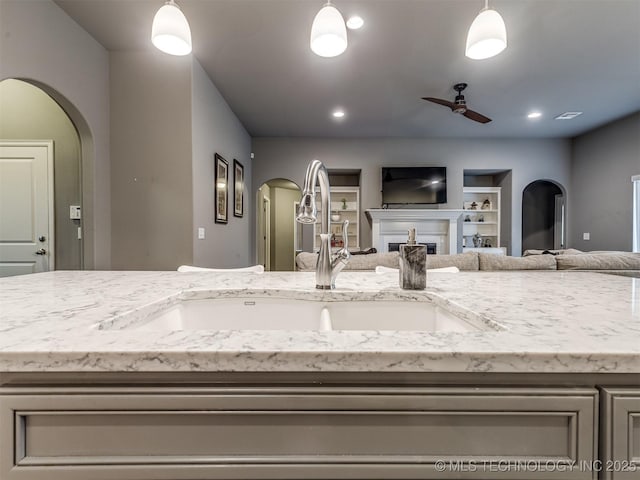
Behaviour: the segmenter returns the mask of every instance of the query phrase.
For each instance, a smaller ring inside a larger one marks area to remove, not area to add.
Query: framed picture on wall
[[[228,220],[228,162],[223,157],[216,153],[215,158],[215,223],[227,224]]]
[[[243,205],[244,183],[244,168],[241,163],[234,159],[234,217],[243,217]]]

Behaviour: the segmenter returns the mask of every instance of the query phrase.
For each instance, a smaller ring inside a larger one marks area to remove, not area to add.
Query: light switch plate
[[[583,234],[583,240],[590,240],[590,233],[586,232],[584,233]]]
[[[201,227],[199,227],[198,230],[198,239],[205,239],[205,228]]]
[[[70,214],[69,218],[72,219],[77,220],[81,219],[81,207],[76,205],[70,205],[69,210],[70,208]]]

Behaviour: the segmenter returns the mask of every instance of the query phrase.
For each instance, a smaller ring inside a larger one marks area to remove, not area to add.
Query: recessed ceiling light
[[[335,110],[332,114],[333,117],[339,119],[345,117],[345,112],[342,110]]]
[[[554,118],[560,120],[568,120],[573,119],[578,116],[582,114],[584,112],[566,112]]]
[[[434,180],[432,181],[431,182],[432,186],[433,185],[441,183],[438,181],[440,180]]]
[[[532,119],[536,119],[541,117],[542,115],[542,113],[538,111],[531,111],[527,116],[527,118]]]
[[[364,24],[364,20],[360,16],[354,15],[347,20],[346,25],[349,29],[354,30],[360,29]]]

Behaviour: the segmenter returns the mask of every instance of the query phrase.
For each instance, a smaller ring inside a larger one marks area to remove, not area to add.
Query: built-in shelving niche
[[[492,211],[496,209],[498,218],[494,218],[496,214],[491,214],[485,215],[485,221],[492,220],[496,222],[499,229],[491,239],[495,244],[494,247],[506,247],[506,254],[511,255],[512,205],[512,170],[484,169],[475,169],[473,170],[464,170],[464,174],[463,185],[466,193],[475,190],[480,191],[484,189],[495,189],[499,188],[499,194],[487,195],[493,199],[499,199],[499,205],[493,205]],[[474,227],[468,224],[466,233],[470,233]],[[467,238],[467,248],[471,247],[470,238]],[[492,228],[488,225],[484,226],[480,225],[485,230]],[[464,198],[473,197],[473,193],[470,196],[465,193]],[[462,204],[459,208],[463,208]]]
[[[332,242],[332,249],[337,250],[343,246],[342,225],[345,220],[349,220],[348,237],[348,248],[352,251],[360,250],[360,215],[361,211],[360,192],[360,185],[361,169],[328,169],[331,192],[331,210],[332,216],[330,230],[333,235]],[[320,219],[314,226],[314,239],[313,250],[318,252],[320,245]],[[318,190],[317,194],[318,206],[320,203],[320,194]]]

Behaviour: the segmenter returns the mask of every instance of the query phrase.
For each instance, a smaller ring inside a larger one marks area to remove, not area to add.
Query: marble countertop
[[[56,272],[0,279],[0,372],[52,371],[206,371],[483,372],[547,372],[640,373],[640,279],[586,272],[477,272],[429,275],[427,291],[414,292],[399,290],[396,274],[341,272],[335,291],[316,291],[314,273],[267,273],[263,274],[148,272]],[[109,328],[110,322],[119,318],[141,318],[149,306],[161,301],[170,304],[180,298],[211,298],[247,295],[324,300],[426,300],[459,312],[472,311],[494,328],[474,332],[308,331],[141,331]]]

